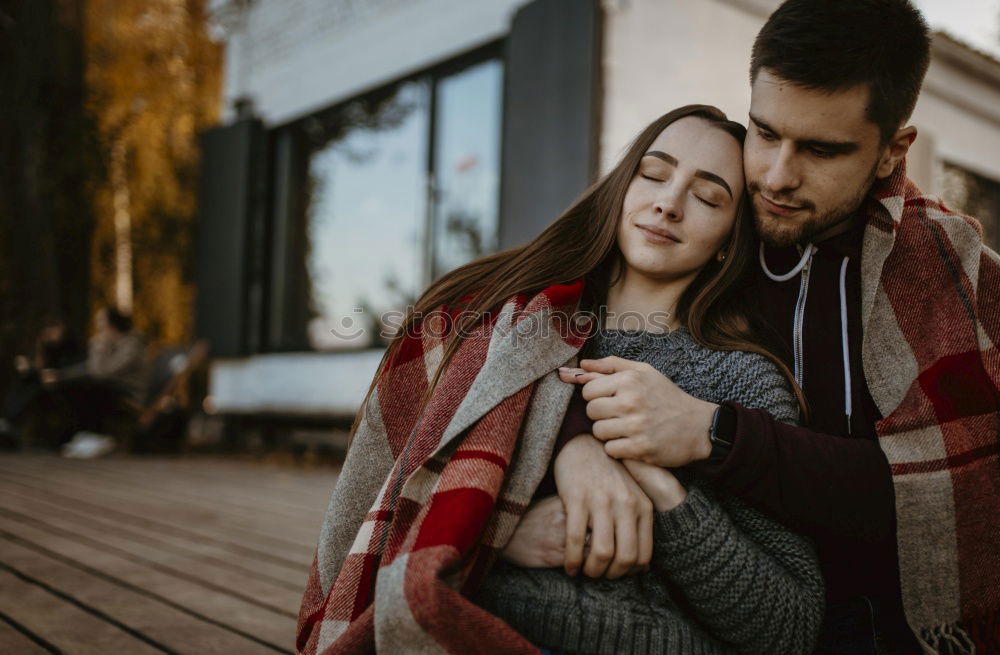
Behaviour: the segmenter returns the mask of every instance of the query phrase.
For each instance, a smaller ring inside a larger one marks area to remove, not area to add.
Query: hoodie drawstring
[[[771,281],[782,282],[787,281],[801,273],[800,289],[796,303],[793,323],[794,377],[798,386],[802,386],[804,374],[803,341],[805,307],[808,293],[809,279],[812,258],[818,248],[812,244],[807,244],[797,265],[785,274],[777,275],[768,268],[765,257],[765,248],[762,242],[759,249],[759,261],[763,271]],[[852,402],[851,389],[851,375],[849,349],[846,294],[846,275],[849,257],[845,256],[841,264],[839,280],[839,291],[844,382],[844,404],[849,435],[851,431]]]
[[[774,274],[767,266],[764,253],[764,244],[761,242],[759,252],[759,261],[764,272],[771,280],[781,282],[789,280],[801,272],[800,288],[795,307],[793,323],[793,348],[794,368],[793,375],[796,382],[801,389],[803,383],[804,373],[803,342],[803,332],[804,314],[808,292],[809,276],[812,258],[817,249],[813,244],[807,244],[799,262],[790,272],[780,275]]]
[[[846,293],[846,276],[849,259],[846,255],[842,262],[840,270],[839,283],[841,327],[844,380],[844,403],[848,435],[851,435],[851,418],[852,414],[851,375],[849,349],[848,327]]]

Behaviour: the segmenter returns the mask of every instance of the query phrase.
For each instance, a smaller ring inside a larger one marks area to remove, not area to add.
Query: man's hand
[[[501,557],[514,565],[526,568],[544,568],[557,567],[563,565],[566,528],[565,515],[562,502],[558,496],[550,496],[530,505],[519,522],[511,539],[501,553]]]
[[[652,556],[652,503],[622,464],[608,457],[602,444],[589,434],[582,434],[566,443],[555,460],[554,467],[556,484],[566,512],[565,569],[569,575],[576,575],[582,565],[586,576],[614,579],[646,567]],[[587,527],[591,528],[590,551],[584,563]]]
[[[708,432],[716,405],[689,395],[650,365],[615,357],[608,357],[598,360],[581,360],[581,369],[560,368],[560,378],[567,383],[583,383],[582,395],[588,401],[587,414],[594,422],[593,435],[605,443],[606,454],[617,459],[633,459],[663,467],[679,467],[700,459],[707,459],[711,452]]]

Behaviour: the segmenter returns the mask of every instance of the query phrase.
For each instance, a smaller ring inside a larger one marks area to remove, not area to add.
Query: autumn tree
[[[218,121],[220,99],[221,47],[210,38],[206,0],[87,0],[85,36],[87,107],[96,122],[100,138],[100,155],[108,174],[95,193],[95,228],[92,243],[92,300],[96,306],[111,303],[132,311],[137,328],[150,338],[175,342],[190,339],[193,327],[193,248],[199,169],[198,132]]]

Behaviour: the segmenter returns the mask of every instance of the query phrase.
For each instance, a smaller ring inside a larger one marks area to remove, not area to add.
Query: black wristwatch
[[[720,405],[714,412],[709,432],[709,436],[712,447],[709,460],[723,460],[731,451],[735,440],[736,424],[736,411],[728,405]]]

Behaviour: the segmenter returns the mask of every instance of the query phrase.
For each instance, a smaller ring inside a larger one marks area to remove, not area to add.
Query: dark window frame
[[[941,184],[946,188],[941,189],[941,197],[955,209],[980,221],[984,229],[984,243],[993,250],[1000,251],[1000,180],[957,162],[945,158],[940,161]],[[953,197],[956,189],[948,188],[956,175],[961,175],[963,179],[962,198]],[[989,215],[983,215],[979,207],[969,205],[970,202],[982,202],[993,199],[993,207]]]

